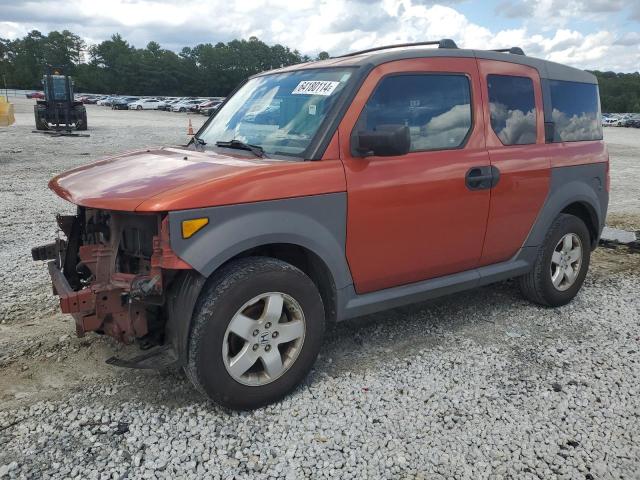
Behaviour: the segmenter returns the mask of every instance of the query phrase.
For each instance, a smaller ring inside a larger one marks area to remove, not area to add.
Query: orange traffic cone
[[[189,136],[193,136],[194,134],[192,123],[191,119],[189,119],[188,130],[188,134]]]

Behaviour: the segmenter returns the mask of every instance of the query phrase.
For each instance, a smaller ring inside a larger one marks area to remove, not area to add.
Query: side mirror
[[[411,141],[409,127],[404,125],[379,125],[375,131],[358,131],[353,137],[352,150],[356,155],[361,156],[375,155],[376,156],[397,156],[406,154],[410,151]]]

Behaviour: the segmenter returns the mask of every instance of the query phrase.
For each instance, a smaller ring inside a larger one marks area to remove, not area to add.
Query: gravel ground
[[[592,270],[581,293],[571,305],[558,309],[543,309],[524,302],[511,281],[445,299],[386,312],[332,327],[314,371],[295,393],[277,404],[248,413],[227,412],[202,400],[180,372],[140,372],[107,367],[103,360],[124,348],[95,335],[75,339],[69,319],[57,313],[44,267],[29,261],[29,247],[55,235],[54,213],[70,208],[46,189],[46,181],[55,173],[115,151],[184,141],[188,115],[159,112],[115,112],[99,107],[89,107],[90,138],[51,138],[32,134],[31,101],[17,102],[17,125],[0,131],[0,306],[0,478],[401,478],[560,478],[575,479],[640,478],[640,256],[622,247],[597,250],[592,260]],[[612,224],[640,231],[640,197],[637,184],[640,130],[605,129],[612,160]],[[196,128],[204,117],[190,116]]]

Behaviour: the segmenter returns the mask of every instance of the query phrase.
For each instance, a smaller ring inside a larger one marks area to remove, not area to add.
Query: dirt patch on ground
[[[612,274],[623,273],[640,273],[640,254],[625,246],[607,247],[601,247],[592,252],[590,274],[606,277]]]
[[[607,226],[624,230],[631,231],[640,231],[640,214],[630,213],[609,213],[607,217]]]

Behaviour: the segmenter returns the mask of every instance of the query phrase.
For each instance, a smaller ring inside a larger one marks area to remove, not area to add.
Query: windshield
[[[262,147],[265,153],[297,156],[302,154],[310,144],[320,126],[351,76],[354,69],[337,68],[333,69],[313,69],[261,76],[251,79],[236,92],[216,114],[199,137],[208,144],[237,140],[245,143]]]

